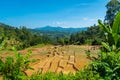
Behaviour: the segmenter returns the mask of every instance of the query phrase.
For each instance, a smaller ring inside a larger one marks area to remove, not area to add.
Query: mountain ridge
[[[78,28],[65,28],[57,26],[58,27],[48,26],[43,26],[45,27],[34,28],[34,30],[49,31],[53,31],[66,32],[77,32],[85,30],[87,30],[88,27]]]

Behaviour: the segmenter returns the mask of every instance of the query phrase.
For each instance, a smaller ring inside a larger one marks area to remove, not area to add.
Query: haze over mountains
[[[46,27],[35,28],[34,30],[47,31],[51,31],[55,32],[53,31],[64,32],[68,32],[72,33],[81,31],[86,30],[87,30],[88,27],[80,28],[66,28],[58,27],[48,26],[44,26]]]
[[[70,38],[70,35],[74,33],[75,34],[78,32],[84,31],[88,29],[88,27],[80,28],[68,28],[56,27],[50,26],[46,26],[44,27],[37,28],[33,29],[30,29],[30,31],[36,34],[43,35],[47,36],[49,39],[53,41],[53,43],[56,42],[56,44],[59,39]]]

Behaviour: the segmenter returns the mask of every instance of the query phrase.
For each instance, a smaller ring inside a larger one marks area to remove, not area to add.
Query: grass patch
[[[31,47],[33,47],[34,48],[43,47],[47,44],[39,44]]]

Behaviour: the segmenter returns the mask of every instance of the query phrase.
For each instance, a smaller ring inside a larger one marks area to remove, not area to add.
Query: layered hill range
[[[44,31],[48,31],[55,32],[53,31],[62,32],[67,32],[72,33],[81,31],[86,30],[87,30],[87,27],[81,28],[68,28],[56,27],[48,26],[44,26],[46,27],[42,27],[33,29],[34,30]]]
[[[78,28],[68,28],[58,27],[48,26],[44,26],[46,27],[42,27],[31,29],[33,32],[44,34],[47,32],[48,33],[57,33],[55,32],[60,33],[64,33],[68,34],[75,33],[85,30],[87,30],[88,27]]]

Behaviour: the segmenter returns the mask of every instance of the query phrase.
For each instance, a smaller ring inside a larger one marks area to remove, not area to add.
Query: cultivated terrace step
[[[69,56],[69,60],[68,63],[70,64],[74,64],[75,60],[75,56]]]

